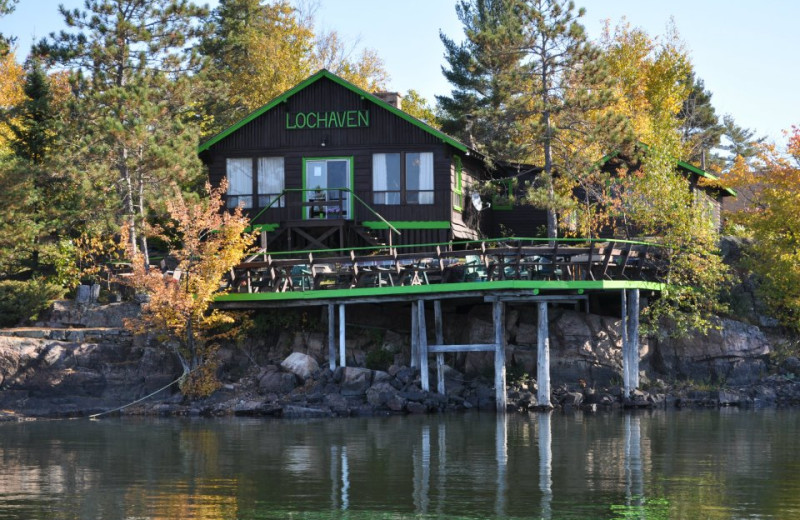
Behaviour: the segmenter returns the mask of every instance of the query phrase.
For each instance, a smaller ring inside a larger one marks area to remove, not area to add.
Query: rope
[[[177,383],[178,383],[185,379],[190,373],[201,367],[198,367],[191,371],[185,368],[183,374],[175,380],[151,393],[130,403],[124,405],[113,409],[91,415],[87,418],[93,420],[101,416],[120,411],[128,407],[132,406],[141,402],[163,391]]]

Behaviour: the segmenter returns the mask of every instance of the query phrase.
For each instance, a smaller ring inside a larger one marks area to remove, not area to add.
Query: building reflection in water
[[[496,498],[495,511],[498,516],[504,516],[506,508],[505,502],[506,498],[508,451],[508,416],[505,414],[499,414],[496,419],[496,461],[497,465],[496,494]]]
[[[631,413],[626,413],[624,419],[625,464],[626,497],[628,506],[642,506],[644,501],[644,492],[643,471],[641,441],[641,432],[640,417]]]

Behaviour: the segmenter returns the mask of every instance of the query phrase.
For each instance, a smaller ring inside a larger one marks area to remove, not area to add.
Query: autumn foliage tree
[[[725,180],[740,191],[752,194],[743,209],[731,215],[731,220],[740,225],[745,234],[751,238],[751,245],[748,250],[747,266],[758,276],[760,296],[782,323],[796,331],[800,331],[800,127],[795,126],[787,133],[788,145],[784,154],[774,145],[760,145],[760,152],[752,165],[743,160],[737,160]]]
[[[164,344],[172,346],[187,376],[181,387],[184,394],[191,396],[206,396],[217,387],[215,354],[219,340],[226,336],[234,319],[230,314],[210,307],[219,290],[223,275],[240,262],[255,238],[245,231],[249,221],[238,208],[232,212],[223,211],[226,186],[213,189],[207,185],[208,199],[196,201],[187,200],[176,187],[167,201],[168,221],[159,229],[151,229],[151,234],[168,243],[170,259],[178,263],[171,276],[158,269],[146,269],[140,253],[132,248],[129,241],[125,241],[133,267],[133,273],[125,282],[147,296],[140,318],[126,324],[135,331],[155,333]]]

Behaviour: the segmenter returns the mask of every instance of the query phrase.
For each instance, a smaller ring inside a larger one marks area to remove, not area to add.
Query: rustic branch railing
[[[264,261],[246,261],[233,268],[227,286],[235,292],[323,291],[329,289],[481,282],[504,280],[543,280],[560,281],[583,280],[625,280],[662,281],[664,264],[659,255],[660,247],[654,243],[603,239],[561,239],[506,238],[500,239],[378,248],[362,248],[312,251],[300,256],[295,252],[264,254]],[[414,247],[416,252],[403,253],[397,250]],[[429,250],[419,252],[422,247]]]

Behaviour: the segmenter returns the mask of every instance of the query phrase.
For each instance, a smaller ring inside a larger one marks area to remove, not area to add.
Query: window
[[[461,157],[454,154],[453,159],[454,175],[453,198],[453,209],[457,211],[462,211],[464,203],[463,200],[463,179],[462,177],[463,169]]]
[[[494,188],[492,196],[492,208],[496,210],[512,210],[514,205],[514,189],[516,184],[515,179],[511,178],[492,181]]]
[[[263,208],[271,205],[275,208],[285,206],[285,197],[279,197],[285,188],[284,157],[258,158],[258,205]]]
[[[227,207],[232,208],[240,206],[244,208],[253,208],[253,176],[252,174],[253,162],[251,158],[228,158],[226,161],[226,173],[228,182],[227,197]]]
[[[397,153],[390,154],[373,154],[373,200],[374,204],[395,205],[401,204],[401,154]]]
[[[433,160],[433,153],[429,152],[421,153],[403,153],[373,154],[373,200],[374,204],[397,205],[403,203],[410,204],[429,205],[434,203]]]

